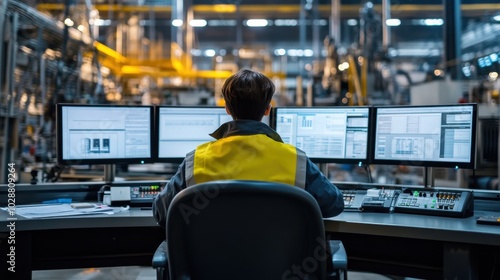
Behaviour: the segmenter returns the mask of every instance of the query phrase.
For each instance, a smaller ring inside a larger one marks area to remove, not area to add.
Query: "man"
[[[317,201],[324,217],[331,217],[339,214],[345,209],[342,195],[338,188],[332,184],[310,160],[303,151],[289,144],[285,144],[277,133],[267,125],[261,122],[263,116],[269,115],[271,108],[270,104],[275,90],[273,82],[267,77],[260,73],[244,69],[228,78],[221,89],[227,113],[231,115],[233,120],[222,125],[210,135],[217,140],[200,145],[188,154],[165,188],[155,199],[153,203],[153,211],[155,218],[160,226],[165,227],[167,210],[174,196],[183,189],[198,183],[217,180],[254,180],[278,182],[301,187],[311,194]]]

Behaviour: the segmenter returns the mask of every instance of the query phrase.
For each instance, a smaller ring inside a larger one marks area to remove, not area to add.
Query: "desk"
[[[349,269],[430,279],[500,279],[491,276],[492,268],[496,266],[499,271],[500,226],[476,225],[474,216],[466,219],[394,213],[345,212],[336,217],[325,219],[325,227],[333,239],[340,239],[344,242],[349,258]],[[89,267],[141,265],[150,266],[153,253],[158,245],[164,238],[164,231],[156,225],[150,210],[131,209],[130,211],[109,215],[99,215],[44,219],[27,219],[19,218],[16,222],[16,278],[12,278],[12,274],[6,270],[6,244],[8,217],[6,213],[0,211],[0,243],[2,255],[0,257],[0,279],[30,279],[32,270]],[[476,211],[475,216],[488,214],[488,212]]]
[[[157,225],[150,210],[131,209],[131,210],[110,215],[94,215],[41,219],[27,219],[17,216],[15,223],[15,274],[8,271],[7,254],[11,245],[7,244],[7,238],[10,232],[7,226],[12,220],[8,220],[7,212],[0,211],[0,270],[0,279],[31,279],[31,270],[96,267],[142,265],[150,267],[153,254],[157,247],[164,239],[165,231]]]
[[[429,279],[500,279],[491,275],[496,267],[497,274],[500,269],[500,226],[476,224],[475,220],[477,216],[496,213],[481,211],[475,211],[475,215],[468,218],[455,218],[396,213],[345,212],[336,217],[325,219],[325,230],[330,233],[332,239],[338,239],[342,240],[346,248],[349,259],[349,268],[359,270],[370,271],[384,274],[406,276]]]

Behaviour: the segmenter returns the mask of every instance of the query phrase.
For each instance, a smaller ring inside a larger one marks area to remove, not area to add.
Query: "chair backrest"
[[[171,279],[221,280],[226,279],[252,280],[281,279],[325,279],[327,258],[324,227],[321,211],[314,198],[308,193],[300,188],[278,183],[254,181],[229,180],[203,183],[188,188],[175,195],[167,214],[167,235],[169,268]]]

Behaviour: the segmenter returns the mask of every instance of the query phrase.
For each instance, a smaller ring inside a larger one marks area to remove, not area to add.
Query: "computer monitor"
[[[64,104],[57,104],[57,162],[64,165],[101,164],[139,164],[153,162],[154,106],[106,105]]]
[[[156,128],[157,134],[156,136],[158,149],[157,152],[157,161],[161,162],[180,163],[185,158],[186,154],[194,150],[198,145],[215,140],[210,134],[216,130],[222,124],[232,120],[232,117],[226,112],[225,107],[205,106],[156,106]],[[269,125],[269,117],[265,116],[262,121]]]
[[[475,165],[477,110],[477,104],[454,104],[450,105],[404,106],[382,106],[374,107],[374,136],[373,163],[378,164],[419,166],[426,167],[440,167],[473,169]]]
[[[277,107],[272,110],[271,125],[277,132],[285,142],[293,145],[304,151],[313,162],[320,163],[349,163],[361,165],[365,164],[369,162],[369,124],[371,107],[367,106],[335,107],[321,107]]]

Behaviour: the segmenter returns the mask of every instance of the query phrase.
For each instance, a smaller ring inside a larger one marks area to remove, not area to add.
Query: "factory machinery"
[[[0,66],[0,153],[0,177],[2,182],[6,180],[6,164],[15,162],[20,170],[34,166],[41,171],[43,181],[53,180],[61,170],[55,164],[55,104],[63,102],[101,104],[109,103],[126,104],[215,104],[218,99],[217,89],[225,78],[240,67],[253,67],[272,77],[278,85],[278,105],[318,105],[339,106],[381,104],[411,104],[415,102],[413,89],[420,83],[432,81],[444,82],[444,70],[448,70],[445,63],[429,69],[430,75],[418,80],[394,57],[389,27],[385,23],[394,9],[388,0],[381,1],[382,5],[374,5],[368,0],[342,8],[338,0],[319,5],[317,1],[302,1],[297,10],[302,20],[314,20],[325,13],[331,18],[329,35],[321,39],[316,25],[312,25],[312,42],[315,53],[309,70],[290,73],[283,67],[276,67],[269,50],[263,54],[261,46],[245,46],[239,38],[237,42],[244,52],[229,54],[224,61],[212,61],[202,69],[190,54],[196,42],[196,34],[191,28],[172,27],[169,39],[153,28],[143,28],[139,23],[164,15],[168,18],[192,19],[194,10],[202,15],[208,7],[192,5],[190,9],[179,9],[186,1],[170,1],[137,7],[125,1],[120,5],[98,5],[89,1],[65,1],[61,3],[39,3],[30,0],[22,1],[0,0]],[[493,77],[479,81],[469,77],[469,82],[461,85],[467,95],[466,100],[489,105],[479,117],[487,119],[479,129],[489,136],[477,142],[490,150],[480,153],[484,168],[496,169],[497,154],[492,145],[498,137],[498,110],[491,109],[492,104],[497,103],[499,86]],[[359,22],[356,42],[348,47],[340,33],[340,10],[351,14]],[[463,42],[465,51],[472,53],[477,46],[486,44],[476,37]],[[104,29],[96,23],[112,17],[123,19],[117,24]],[[300,45],[306,44],[308,30],[301,26]],[[480,28],[476,24],[467,29],[466,37]],[[478,57],[471,57],[460,65],[468,66]],[[307,63],[300,63],[295,68],[306,69]],[[499,31],[492,27],[487,36]],[[288,86],[291,78],[296,86]],[[296,7],[289,5],[279,11]],[[231,13],[218,9],[216,13]],[[122,18],[135,12],[134,17]]]

